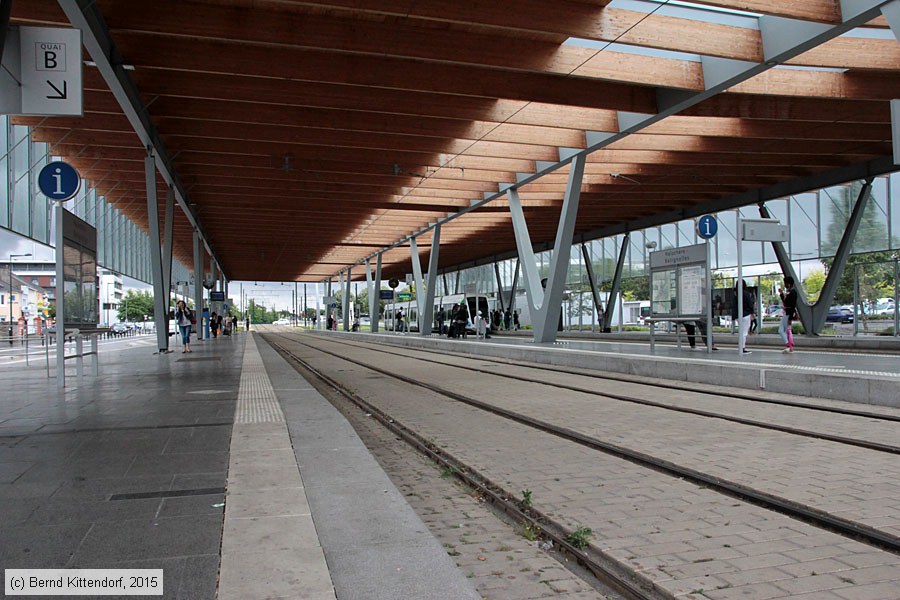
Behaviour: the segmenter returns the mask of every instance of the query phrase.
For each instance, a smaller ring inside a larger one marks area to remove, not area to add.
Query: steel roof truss
[[[705,90],[698,92],[688,92],[659,88],[657,95],[659,112],[655,114],[632,113],[624,111],[617,112],[620,131],[616,133],[597,132],[588,142],[587,149],[573,151],[561,147],[559,162],[535,161],[536,172],[530,175],[517,173],[517,181],[506,189],[499,188],[497,193],[485,192],[483,200],[475,201],[452,217],[448,216],[443,222],[454,219],[473,211],[537,179],[566,165],[576,157],[590,154],[640,130],[691,107],[825,42],[863,25],[882,14],[882,7],[889,13],[899,0],[841,0],[843,22],[833,26],[780,17],[762,16],[757,20],[763,38],[765,62],[757,63],[701,56]],[[421,233],[417,231],[407,235],[388,250]],[[802,33],[799,37],[791,31]]]

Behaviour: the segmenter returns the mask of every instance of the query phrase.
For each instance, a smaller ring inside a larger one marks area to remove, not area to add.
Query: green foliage
[[[538,538],[539,530],[536,526],[529,522],[526,522],[522,524],[520,531],[521,535],[528,541],[534,541]]]
[[[589,540],[592,534],[592,529],[584,526],[580,526],[566,537],[566,541],[579,549],[585,549],[589,544]]]
[[[263,305],[258,305],[252,297],[248,302],[247,309],[252,323],[257,324],[271,324],[280,317],[279,313],[274,310],[270,311]]]
[[[148,291],[138,291],[130,289],[119,303],[117,315],[119,321],[130,322],[143,322],[145,316],[152,319],[154,312],[154,300],[152,294]]]
[[[525,488],[522,492],[523,499],[522,497],[521,505],[526,508],[532,507],[533,503],[532,491]]]
[[[803,280],[803,289],[806,295],[807,299],[810,303],[815,303],[818,299],[824,286],[826,276],[824,272],[819,270],[813,270],[806,275]]]

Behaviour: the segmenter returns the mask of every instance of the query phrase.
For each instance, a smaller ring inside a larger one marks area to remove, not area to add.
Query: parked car
[[[114,336],[120,336],[124,335],[129,331],[129,327],[123,323],[114,323],[110,328],[110,334]]]
[[[784,310],[782,306],[778,305],[769,305],[766,310],[766,317],[775,318],[780,318],[784,316]]]
[[[853,309],[842,307],[831,307],[826,317],[826,322],[845,323],[853,323],[854,321]]]

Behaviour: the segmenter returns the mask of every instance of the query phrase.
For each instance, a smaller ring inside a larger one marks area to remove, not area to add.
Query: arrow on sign
[[[48,99],[67,99],[67,81],[64,80],[63,83],[62,90],[58,89],[50,80],[46,80],[47,84],[49,84],[58,95],[56,96],[47,96]]]

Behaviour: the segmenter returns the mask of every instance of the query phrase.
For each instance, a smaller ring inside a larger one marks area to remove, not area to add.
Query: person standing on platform
[[[438,335],[443,335],[444,331],[444,324],[447,319],[447,314],[445,308],[441,307],[437,314],[437,325]]]
[[[245,323],[246,331],[250,332],[250,316],[248,311],[245,318]]]
[[[192,352],[190,348],[190,338],[192,326],[196,321],[193,311],[187,308],[186,304],[183,300],[179,300],[176,305],[176,309],[175,318],[182,338],[183,348],[182,353],[188,353]]]
[[[746,348],[746,341],[751,322],[755,314],[754,297],[745,282],[743,286],[743,307],[742,305],[743,312],[741,320],[739,324],[739,334],[741,337],[744,355],[752,352]],[[737,321],[738,315],[738,302],[737,298],[738,282],[736,281],[734,286],[735,294],[735,298],[732,307],[732,318]]]
[[[512,317],[510,309],[506,309],[504,315],[504,328],[507,332],[511,329],[511,321]]]
[[[784,289],[778,291],[781,299],[784,313],[779,326],[779,332],[785,345],[783,353],[792,353],[794,345],[792,333],[792,322],[795,318],[798,299],[798,294],[794,286],[794,279],[790,276],[784,277]]]
[[[520,329],[520,325],[519,312],[517,309],[513,314],[513,322],[514,330],[517,331]]]
[[[461,301],[456,315],[457,332],[459,336],[466,340],[467,337],[467,327],[469,319],[469,315],[468,308],[465,301]]]
[[[211,313],[209,320],[209,325],[211,333],[213,338],[217,338],[218,330],[217,332],[218,322],[218,316],[215,311]]]

